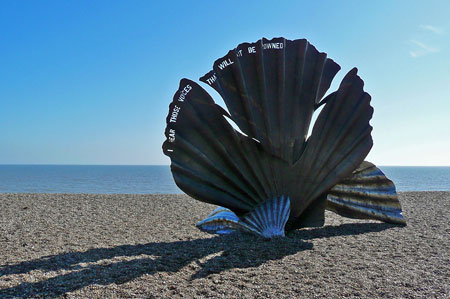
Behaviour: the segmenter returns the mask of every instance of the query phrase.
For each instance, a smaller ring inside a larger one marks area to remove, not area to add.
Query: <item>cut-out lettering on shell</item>
[[[222,207],[196,225],[204,231],[221,234],[242,230],[268,238],[284,236],[284,232],[303,227],[323,225],[325,208],[346,217],[379,220],[391,223],[406,224],[393,183],[375,165],[364,161],[373,144],[371,134],[372,128],[369,123],[373,112],[370,95],[363,90],[363,83],[355,67],[346,74],[337,90],[326,94],[340,66],[304,39],[294,40],[275,38],[271,40],[262,39],[254,43],[242,43],[214,62],[212,70],[199,80],[215,89],[224,100],[227,110],[217,105],[209,94],[196,82],[183,78],[169,108],[163,151],[171,160],[171,169],[175,182],[185,193],[198,200]],[[311,124],[313,112],[323,106],[314,124]],[[230,123],[234,123],[240,129],[236,131]],[[311,126],[311,135],[306,137]]]

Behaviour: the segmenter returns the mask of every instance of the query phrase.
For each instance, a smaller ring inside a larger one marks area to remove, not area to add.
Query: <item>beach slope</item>
[[[194,200],[184,195],[110,195],[78,194],[0,194],[0,298],[48,296],[89,297],[247,297],[293,298],[358,296],[363,297],[450,297],[450,192],[410,192],[399,194],[408,225],[404,227],[372,221],[346,219],[327,211],[325,227],[299,230],[282,239],[268,241],[249,235],[216,236],[200,232],[194,224],[205,217],[214,207]]]

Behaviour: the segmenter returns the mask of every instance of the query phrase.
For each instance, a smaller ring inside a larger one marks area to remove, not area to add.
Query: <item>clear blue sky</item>
[[[214,61],[241,42],[253,42],[262,37],[306,38],[321,51],[326,53],[343,67],[332,88],[336,88],[344,74],[354,66],[358,67],[366,89],[371,95],[375,112],[372,121],[374,146],[367,159],[379,165],[450,165],[450,1],[192,1],[188,3],[173,1],[4,1],[0,1],[0,164],[169,164],[169,159],[162,154],[161,145],[164,139],[165,119],[169,104],[181,78],[186,77],[196,80],[210,70]]]

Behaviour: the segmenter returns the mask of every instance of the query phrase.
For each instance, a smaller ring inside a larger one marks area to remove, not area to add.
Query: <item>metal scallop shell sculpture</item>
[[[242,43],[215,62],[212,70],[200,79],[218,92],[226,104],[228,111],[216,104],[212,98],[199,84],[183,78],[169,108],[163,151],[171,160],[171,170],[175,181],[179,188],[195,199],[220,206],[204,220],[196,224],[200,229],[212,233],[226,234],[239,229],[268,238],[284,236],[285,232],[303,227],[315,227],[324,225],[325,208],[348,218],[375,219],[391,223],[406,224],[394,185],[376,166],[364,160],[373,145],[370,122],[373,111],[370,102],[370,95],[363,90],[363,83],[355,68],[347,73],[337,90],[325,96],[340,66],[304,39],[294,40],[275,38],[271,40],[263,39],[253,43]],[[313,126],[311,135],[307,137],[313,114],[320,106],[323,106]]]

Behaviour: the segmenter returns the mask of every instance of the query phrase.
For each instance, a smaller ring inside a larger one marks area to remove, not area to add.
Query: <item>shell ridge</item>
[[[317,51],[310,43],[306,41],[303,51],[301,74],[297,98],[299,103],[296,107],[295,119],[300,119],[304,120],[294,129],[294,135],[297,138],[295,142],[296,146],[294,144],[294,151],[295,155],[293,160],[296,161],[301,158],[301,151],[306,141],[306,137],[311,121],[312,115],[314,111],[314,101],[315,103],[314,95],[311,94],[312,84],[312,80],[316,69]]]
[[[233,77],[236,89],[236,99],[242,106],[242,113],[239,117],[245,119],[248,130],[246,133],[248,136],[257,137],[258,135],[256,131],[258,128],[254,124],[254,120],[252,110],[249,106],[248,93],[247,91],[245,79],[242,75],[240,65],[240,60],[237,56],[236,51],[231,51],[228,55],[233,62],[232,66],[229,68]]]
[[[339,118],[340,114],[335,112],[341,108],[341,105],[330,103],[328,103],[320,113],[314,125],[313,130],[309,139],[313,139],[315,136],[319,143],[313,146],[316,148],[322,148],[324,143],[328,141],[328,140],[324,134],[330,133],[330,127],[332,128],[338,118]],[[341,101],[347,97],[350,89],[352,85],[346,84],[343,82],[337,92],[335,102]],[[310,143],[304,151],[311,150],[312,145]],[[316,155],[321,154],[319,151],[315,151]],[[310,171],[310,168],[304,170]],[[344,77],[343,81],[347,79]],[[331,120],[330,115],[333,116]],[[310,167],[313,165],[310,163]]]
[[[283,47],[280,51],[276,51],[277,60],[278,60],[277,67],[278,65],[277,74],[278,72],[277,79],[277,101],[276,107],[278,108],[277,115],[277,119],[278,121],[277,126],[278,130],[277,135],[278,138],[277,143],[280,147],[279,151],[279,156],[283,159],[287,161],[286,157],[283,152],[285,144],[284,140],[287,134],[282,134],[285,132],[283,118],[286,99],[284,98],[285,92],[285,83],[287,80],[285,76],[286,69],[285,60],[286,43],[284,38],[281,38]]]
[[[240,125],[239,117],[240,117],[232,107],[233,104],[235,100],[236,96],[235,95],[234,97],[230,91],[225,92],[225,90],[222,94],[222,96],[230,111],[233,119],[243,131],[249,134],[250,130],[250,129],[247,130]],[[217,79],[216,81],[220,86],[224,86],[224,82],[225,78],[223,77],[226,73],[225,74],[225,70],[229,69],[229,67],[221,71],[220,72],[217,68],[217,61],[220,61],[220,59],[215,62],[215,64],[214,69],[217,75]],[[276,176],[274,172],[273,166],[269,164],[269,165],[266,166],[270,172],[270,177],[274,177]],[[272,193],[278,193],[278,191],[280,187],[276,184],[272,185],[275,189]],[[229,55],[225,57],[225,58],[229,56]],[[235,64],[233,61],[233,65]]]
[[[346,202],[341,202],[331,197],[327,200],[329,200],[328,204],[330,207],[330,203],[340,208],[345,208],[345,212],[353,211],[352,218],[367,219],[372,219],[379,220],[391,223],[402,224],[407,224],[402,214],[401,208],[388,209],[384,207],[376,206],[359,206],[350,201]],[[329,210],[337,213],[345,217],[349,217],[347,215],[336,211],[336,207],[328,208]]]
[[[348,99],[353,93],[362,94],[362,82],[358,81],[359,77],[356,78],[356,71],[352,70],[343,80],[337,94],[336,99],[326,104],[320,113],[315,124],[306,148],[298,163],[297,167],[303,171],[300,182],[298,194],[304,194],[304,200],[308,202],[336,184],[339,180],[348,175],[362,162],[370,149],[372,142],[370,136],[370,126],[368,122],[370,120],[372,111],[369,109],[370,105],[364,106],[366,109],[361,110],[363,124],[367,122],[367,124],[361,126],[363,131],[358,130],[358,127],[351,127],[351,131],[345,136],[340,135],[339,131],[342,128],[335,128],[334,125],[341,122],[339,119],[344,117],[344,124],[346,115],[339,113],[344,109],[348,109],[349,105],[351,107],[356,104]],[[295,206],[294,210],[295,216],[302,211],[301,207]],[[322,168],[311,162],[311,161],[321,161]],[[337,152],[333,145],[338,145],[342,143]],[[358,96],[352,97],[353,101],[362,99]],[[358,84],[352,88],[352,83],[355,79]],[[334,161],[332,165],[326,163],[330,161]],[[342,149],[342,145],[347,146]],[[339,135],[341,140],[337,139]],[[366,145],[367,141],[370,146]],[[328,140],[335,140],[331,142]]]
[[[278,120],[274,119],[277,113],[270,113],[267,111],[277,111],[276,106],[273,110],[270,103],[274,101],[274,99],[269,97],[268,85],[266,73],[266,59],[267,53],[263,46],[264,42],[268,43],[269,41],[265,39],[262,39],[257,42],[256,51],[257,65],[257,75],[261,84],[259,85],[260,93],[262,100],[268,131],[268,139],[269,143],[267,151],[271,154],[280,157],[279,148],[274,145],[274,139],[278,138],[276,125]],[[274,195],[279,195],[283,187],[282,184],[282,170],[272,163],[267,163],[270,171],[270,175],[274,180]]]
[[[240,198],[248,198],[256,203],[258,202],[253,199],[257,197],[257,192],[254,191],[251,185],[247,184],[247,185],[241,180],[233,174],[233,172],[228,171],[217,163],[213,163],[209,158],[200,151],[190,151],[197,154],[197,158],[194,163],[188,164],[191,166],[197,165],[196,170],[203,169],[203,172],[208,172],[210,181],[215,178],[223,181],[222,183],[218,182],[217,184],[223,185],[227,185],[226,182],[227,182],[232,186],[228,186],[228,188],[232,188],[241,194]],[[196,172],[195,169],[186,167],[179,167],[192,174]],[[180,136],[178,136],[178,140],[186,144],[190,144]],[[189,154],[189,151],[182,149],[185,153]],[[175,163],[177,160],[175,157]]]
[[[313,88],[314,92],[313,96],[314,100],[314,106],[318,103],[320,99],[319,98],[320,88],[322,80],[322,78],[327,59],[327,55],[325,53],[319,52],[318,52],[315,66],[315,70],[314,74],[315,76],[313,82]]]
[[[340,130],[338,134],[335,134],[333,142],[329,141],[331,139],[325,138],[321,138],[327,140],[330,145],[328,150],[325,154],[329,157],[325,160],[324,164],[329,164],[328,162],[334,157],[333,152],[335,152],[337,148],[342,147],[344,142],[345,143],[349,141],[345,138],[344,138],[347,133],[352,130],[354,124],[361,119],[368,117],[363,114],[356,111],[353,112],[349,118],[346,118],[344,123],[339,127],[344,128],[344,130]],[[361,107],[364,103],[358,101],[355,106]],[[354,140],[350,140],[350,142],[354,142],[355,144],[360,140],[358,139]],[[360,137],[362,137],[366,134],[361,133]],[[362,130],[364,131],[368,128],[366,127]],[[364,119],[362,120],[364,123]],[[364,107],[360,108],[363,109]],[[343,159],[339,160],[342,161]]]
[[[266,238],[280,237],[285,235],[284,228],[289,216],[290,202],[289,197],[281,196],[267,201],[256,207],[244,217],[241,220],[242,225],[250,228],[248,230]],[[287,209],[289,213],[285,213]]]
[[[302,50],[299,44],[299,51],[303,50],[301,58],[299,54],[297,64],[300,64],[300,67],[297,67],[298,71],[296,72],[297,84],[295,84],[294,97],[299,103],[301,100],[301,95],[303,87],[304,82],[303,77],[305,72],[305,68],[308,43],[309,42],[305,41],[303,49]],[[301,154],[299,151],[303,146],[305,144],[306,138],[305,130],[303,128],[303,132],[295,126],[292,126],[291,132],[291,136],[297,136],[297,139],[294,139],[293,156],[293,161],[296,161],[300,158]],[[293,105],[293,114],[292,119],[300,119],[300,105]]]
[[[195,174],[195,172],[190,169],[181,166],[175,161],[173,166],[174,170],[177,174],[178,175],[182,175],[193,180],[201,181],[204,184],[210,187],[228,195],[238,200],[245,201],[248,197],[244,194],[242,194],[234,188],[227,188],[225,189],[221,183],[211,179],[211,177],[210,176],[207,180]]]
[[[335,200],[343,204],[343,205],[348,204],[363,207],[379,207],[380,210],[396,210],[400,208],[398,204],[398,198],[391,193],[384,190],[379,190],[380,193],[377,193],[375,189],[372,193],[367,194],[363,194],[355,192],[347,191],[349,192],[337,192],[333,190],[329,191],[328,196],[335,198]],[[390,196],[388,195],[383,196],[382,192],[390,193]]]
[[[266,123],[260,120],[262,114],[263,116],[262,108],[259,103],[257,97],[251,91],[253,85],[251,81],[252,77],[251,74],[251,70],[246,72],[244,70],[244,66],[241,64],[246,63],[246,67],[251,66],[251,69],[255,69],[254,58],[248,54],[244,50],[246,49],[239,49],[239,45],[236,49],[236,51],[240,51],[245,53],[240,56],[236,58],[236,62],[233,66],[233,71],[237,73],[236,77],[240,78],[237,80],[242,88],[240,93],[242,98],[242,101],[246,106],[249,113],[249,121],[251,129],[251,134],[249,135],[258,140],[263,144],[267,143],[267,134]],[[261,125],[261,129],[257,127],[257,124]]]
[[[227,169],[235,169],[230,171],[229,172],[233,178],[233,172],[242,175],[244,178],[244,182],[250,179],[248,171],[245,174],[246,167],[242,164],[242,160],[246,159],[236,159],[238,157],[245,157],[239,149],[238,143],[236,143],[234,131],[224,118],[223,115],[209,115],[207,120],[200,115],[198,118],[198,121],[203,121],[207,123],[209,122],[208,119],[214,119],[212,126],[210,125],[204,126],[204,130],[210,130],[210,128],[217,128],[217,123],[221,123],[223,128],[229,128],[224,131],[229,133],[224,135],[222,130],[220,135],[216,135],[224,138],[228,138],[227,145],[221,144],[221,138],[220,138],[211,144],[217,148],[211,152],[211,148],[204,153],[210,152],[217,156],[218,149],[216,146],[220,144],[219,148],[223,148],[227,154],[221,156],[224,160],[229,162],[222,164],[228,167]],[[173,113],[169,109],[169,117],[167,118],[169,122],[167,132],[171,130],[175,130],[176,134],[179,138],[183,138],[185,130],[184,125],[179,126],[179,122],[183,123],[183,117],[190,117],[189,111],[192,113],[198,113],[197,108],[206,109],[205,108],[211,109],[213,106],[209,105],[202,108],[199,105],[200,102],[205,100],[199,100],[191,102],[191,97],[192,93],[197,92],[196,96],[200,97],[201,96],[206,98],[208,104],[213,104],[213,102],[204,90],[199,86],[187,80],[184,84],[189,83],[192,88],[193,85],[193,89],[186,95],[184,100],[180,103],[181,107],[178,111],[177,118],[175,123],[170,123],[170,118]],[[173,151],[176,147],[180,145],[181,140],[177,140],[174,135],[175,142],[170,143],[170,139],[168,139],[164,146],[166,154],[168,146],[173,150],[169,154],[174,160],[179,153],[180,155],[179,150],[174,153]],[[256,177],[253,181],[249,181],[248,187],[243,187],[242,182],[241,188],[247,192],[249,192],[249,186],[252,186],[253,189],[259,185],[254,183],[257,181]],[[203,149],[198,149],[201,151],[210,148],[211,142],[204,142],[202,141]],[[178,90],[175,96],[175,101],[177,101],[177,96],[181,94]],[[194,118],[193,122],[189,122],[191,127],[197,120]],[[214,203],[221,205],[227,205],[220,202],[215,201]],[[181,90],[184,88],[183,81],[179,89]],[[265,193],[262,191],[256,192],[261,195]],[[250,200],[250,198],[254,199],[254,195],[245,200]],[[235,159],[230,160],[229,157],[234,157]],[[253,204],[255,204],[262,200],[258,200]],[[231,144],[235,144],[235,146],[228,146]],[[196,133],[191,131],[191,135]],[[171,105],[172,110],[175,106]],[[235,152],[230,152],[230,150]],[[237,162],[239,164],[234,164]],[[206,140],[208,139],[201,139]]]
[[[196,227],[203,231],[210,233],[225,234],[232,233],[236,231],[240,228],[239,219],[231,210],[221,207],[219,207],[212,212],[207,218],[197,223]]]
[[[241,162],[240,166],[236,165],[235,160],[230,158],[240,154],[229,152],[234,150],[238,147],[232,147],[224,145],[221,138],[216,138],[217,143],[203,143],[208,147],[212,146],[215,150],[212,151],[215,155],[216,162],[214,163],[206,157],[205,153],[196,147],[185,138],[184,137],[183,131],[178,131],[177,139],[193,148],[195,148],[198,156],[203,157],[210,161],[210,165],[212,169],[216,169],[221,173],[225,172],[226,167],[232,168],[226,171],[228,178],[226,179],[230,179],[251,197],[255,197],[258,193],[255,189],[254,186],[246,175],[241,172],[245,170]],[[189,114],[185,114],[190,120],[190,121],[197,129],[192,131],[190,134],[196,134],[201,129],[204,131],[200,135],[200,137],[205,137],[204,134],[207,134],[211,140],[215,135],[210,126],[200,126],[200,120],[204,120],[202,116],[189,101],[190,99],[188,95],[186,100],[183,106],[196,115],[193,117]],[[234,132],[230,125],[224,120],[221,119],[222,127],[227,128],[229,133]],[[229,140],[235,143],[232,139],[233,135],[229,134]],[[221,168],[218,167],[220,163]],[[182,111],[186,113],[186,110]],[[249,188],[252,188],[251,192]]]
[[[331,59],[327,57],[324,67],[324,71],[322,75],[321,80],[319,87],[319,92],[316,107],[318,107],[322,105],[320,100],[322,99],[329,88],[332,82],[336,75],[340,70],[341,69],[339,65]]]
[[[221,95],[228,109],[233,120],[242,131],[243,132],[248,135],[251,135],[251,131],[245,109],[238,92],[236,90],[236,79],[232,71],[230,71],[235,63],[235,58],[233,61],[231,56],[234,51],[230,50],[224,57],[216,61],[213,66],[213,69],[216,74],[217,78],[216,80],[221,88]]]
[[[399,201],[395,186],[391,180],[385,176],[382,171],[370,162],[365,161],[346,179],[344,183],[339,183],[330,190],[327,209],[345,217],[368,219],[373,219],[400,224],[407,224],[403,217],[401,205]],[[382,176],[382,179],[375,181],[371,180],[374,173],[377,177]],[[355,178],[357,182],[356,188],[352,183]]]
[[[182,172],[172,172],[177,186],[187,194],[192,197],[196,199],[207,203],[216,204],[219,202],[224,205],[228,206],[232,209],[239,211],[246,210],[251,210],[252,205],[244,201],[240,200],[236,198],[231,195],[225,190],[218,189],[210,185],[208,181],[203,182],[202,180],[194,180],[190,177],[183,176]]]
[[[339,181],[343,178],[347,176],[351,173],[351,167],[346,167],[343,162],[346,161],[356,160],[350,164],[353,165],[359,165],[365,157],[366,157],[372,146],[372,139],[367,137],[370,137],[370,130],[365,134],[361,134],[346,153],[339,158],[335,163],[331,164],[334,171],[327,173],[329,174],[322,179],[322,184],[330,187],[325,187],[321,189],[331,188]],[[321,191],[310,188],[308,193],[308,197],[314,197],[319,195],[323,192]],[[361,147],[361,157],[352,159],[351,154]],[[370,144],[367,147],[366,143]],[[363,149],[366,148],[366,150]]]
[[[207,217],[207,218],[217,215],[219,213],[233,213],[231,214],[235,215],[232,211],[224,207],[219,206],[219,207],[213,210]]]
[[[241,138],[241,146],[245,149],[247,153],[253,153],[253,155],[248,155],[246,156],[249,162],[252,166],[255,171],[255,173],[263,186],[264,190],[267,196],[262,198],[267,198],[273,194],[275,189],[274,183],[271,177],[271,172],[268,164],[265,160],[266,156],[265,152],[260,151],[258,147],[253,140],[246,138]]]
[[[252,153],[254,154],[244,155],[250,168],[257,179],[258,184],[262,189],[265,196],[259,198],[266,198],[272,194],[274,189],[272,186],[273,182],[266,176],[266,172],[263,166],[263,160],[259,157],[263,154],[259,152],[257,147],[254,141],[247,138],[241,138],[240,143],[240,147],[248,153]]]

